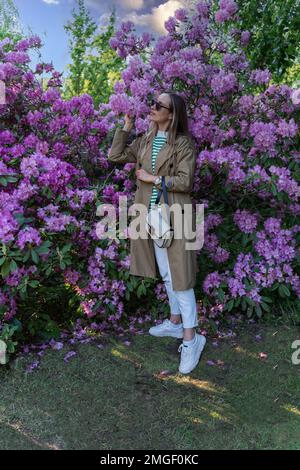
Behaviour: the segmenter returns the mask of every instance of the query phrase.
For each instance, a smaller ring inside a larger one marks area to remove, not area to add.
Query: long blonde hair
[[[191,135],[188,128],[188,117],[187,113],[186,104],[184,100],[181,96],[177,94],[172,91],[164,91],[163,93],[169,94],[171,103],[170,105],[170,109],[173,113],[173,117],[169,126],[167,129],[168,133],[168,144],[175,145],[175,140],[178,135],[185,135],[191,139]],[[155,121],[151,121],[147,133],[146,131],[147,138],[154,138],[158,130],[158,125]]]

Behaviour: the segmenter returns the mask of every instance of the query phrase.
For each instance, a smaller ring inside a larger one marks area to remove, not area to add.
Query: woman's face
[[[151,120],[159,124],[165,124],[169,122],[172,117],[172,112],[165,108],[170,108],[171,104],[171,99],[169,95],[165,93],[163,93],[156,97],[155,96],[155,100],[163,106],[165,106],[156,111],[156,107],[155,104],[151,107],[150,116],[150,120]]]

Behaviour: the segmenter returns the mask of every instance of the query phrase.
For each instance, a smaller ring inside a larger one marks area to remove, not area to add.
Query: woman
[[[164,176],[170,207],[174,204],[178,204],[181,211],[182,222],[185,215],[187,221],[189,213],[192,218],[190,222],[194,233],[196,219],[190,195],[193,186],[196,152],[188,131],[188,121],[185,103],[181,96],[171,92],[166,92],[159,95],[157,101],[153,99],[150,115],[150,131],[137,137],[129,146],[126,142],[133,125],[133,120],[126,114],[124,128],[116,130],[108,157],[109,161],[119,163],[136,163],[137,188],[134,203],[144,204],[148,210],[153,206],[158,192],[162,187],[160,176]],[[187,238],[181,224],[179,237],[177,231],[180,224],[174,224],[174,213],[170,211],[171,220],[174,231],[174,239],[168,248],[159,248],[149,236],[130,240],[130,250],[131,256],[130,273],[137,276],[157,278],[159,272],[164,282],[168,296],[171,314],[170,319],[166,319],[163,323],[149,329],[149,334],[156,336],[170,336],[184,339],[178,350],[181,354],[179,370],[182,374],[191,372],[197,365],[206,341],[205,337],[196,333],[195,329],[198,325],[198,319],[194,289],[198,269],[195,250],[186,248],[186,243],[191,242],[192,238]],[[141,225],[145,226],[146,220],[142,220]]]

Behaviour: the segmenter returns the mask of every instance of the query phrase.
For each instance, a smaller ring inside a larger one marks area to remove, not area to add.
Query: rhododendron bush
[[[190,128],[198,149],[193,196],[193,202],[205,204],[205,228],[204,245],[199,254],[200,271],[198,293],[204,305],[204,311],[209,317],[238,308],[250,315],[262,316],[263,311],[269,311],[272,303],[289,297],[299,306],[300,291],[299,268],[299,212],[299,100],[291,100],[292,89],[285,85],[277,86],[271,84],[271,75],[268,70],[252,70],[245,57],[244,50],[249,40],[249,32],[234,27],[234,22],[238,17],[237,4],[231,0],[220,0],[218,10],[213,10],[210,2],[198,2],[193,10],[179,9],[165,24],[168,34],[158,40],[148,60],[143,62],[140,57],[143,41],[146,53],[150,38],[145,35],[141,40],[134,37],[132,23],[127,22],[111,41],[111,46],[117,50],[122,58],[130,58],[129,65],[122,75],[122,82],[115,85],[115,93],[110,100],[111,109],[117,114],[126,112],[135,115],[137,132],[144,132],[147,128],[148,121],[145,115],[149,93],[159,93],[169,89],[175,90],[185,98],[188,105]]]
[[[99,110],[95,110],[90,95],[83,95],[64,102],[60,95],[61,77],[50,64],[38,64],[33,72],[30,68],[29,49],[40,46],[40,38],[32,37],[13,45],[8,39],[1,42],[0,47],[1,62],[0,69],[0,78],[6,85],[6,103],[1,105],[0,150],[1,154],[0,169],[0,206],[1,214],[0,225],[1,255],[0,329],[3,339],[8,341],[12,332],[46,338],[58,335],[58,325],[67,315],[93,317],[111,324],[117,323],[123,311],[122,300],[125,296],[125,283],[116,276],[128,271],[128,256],[124,247],[109,240],[99,240],[96,233],[96,210],[102,190],[108,167],[106,153],[99,148],[113,123],[108,120],[115,115],[105,112],[102,117]],[[87,175],[92,166],[102,168],[96,185]],[[42,86],[41,76],[46,72],[48,76],[46,86]]]
[[[252,70],[243,53],[250,34],[233,26],[238,13],[235,1],[221,0],[218,10],[213,10],[208,2],[200,2],[188,11],[180,8],[165,24],[168,34],[153,42],[150,34],[145,33],[139,38],[134,34],[133,23],[125,22],[109,44],[129,63],[108,102],[95,109],[91,97],[87,94],[65,101],[60,96],[61,77],[50,64],[39,64],[32,71],[28,51],[33,47],[40,47],[40,38],[34,37],[13,44],[7,39],[0,43],[0,78],[6,85],[6,104],[0,105],[1,122],[0,129],[0,232],[1,248],[0,337],[7,340],[23,331],[52,338],[60,316],[83,317],[103,328],[110,327],[122,332],[124,319],[130,320],[130,330],[134,331],[138,315],[160,306],[167,313],[167,297],[162,283],[129,275],[129,240],[98,239],[96,229],[99,219],[96,215],[97,206],[102,203],[118,204],[118,197],[126,195],[132,202],[135,182],[134,164],[126,164],[121,168],[108,163],[107,156],[115,126],[121,124],[124,113],[134,114],[136,134],[145,132],[149,124],[150,98],[170,88],[183,96],[187,102],[190,128],[198,150],[192,201],[205,206],[204,245],[198,252],[200,270],[196,290],[203,316],[211,320],[222,313],[242,311],[249,316],[259,316],[288,299],[293,305],[299,305],[300,293],[299,266],[299,124],[299,106],[291,98],[291,90],[287,85],[272,86],[269,70]],[[52,308],[41,301],[51,294]],[[60,291],[67,302],[55,297],[55,290]],[[94,167],[99,169],[96,179],[89,170]],[[139,296],[147,301],[140,307]],[[41,79],[45,73],[50,74],[47,81]]]

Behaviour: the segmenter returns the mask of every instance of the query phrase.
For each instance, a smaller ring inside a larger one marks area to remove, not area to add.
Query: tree
[[[261,69],[268,68],[272,73],[272,79],[274,83],[287,83],[291,85],[296,84],[300,77],[300,0],[237,0],[234,2],[231,0],[210,0],[213,12],[219,9],[224,12],[235,2],[238,7],[236,14],[232,19],[233,21],[222,23],[221,27],[224,31],[229,32],[233,25],[238,35],[242,30],[245,39],[249,33],[249,46],[246,51],[247,59],[251,61],[252,67]],[[195,5],[198,0],[185,0],[183,3],[188,7]]]
[[[19,14],[13,0],[0,0],[0,40],[6,37],[16,40],[21,38],[22,34],[21,27],[19,19]]]
[[[113,85],[120,77],[121,70],[126,65],[109,45],[109,41],[115,31],[115,7],[112,11],[107,28],[103,28],[100,33],[96,33],[97,27],[86,8],[83,0],[78,0],[78,13],[73,9],[72,14],[74,19],[65,26],[66,31],[70,34],[70,49],[72,62],[68,67],[70,72],[65,82],[64,95],[66,98],[88,92],[93,97],[96,107],[101,103],[106,103],[113,90]]]
[[[67,96],[72,96],[79,95],[85,92],[86,85],[85,82],[86,56],[87,52],[91,45],[93,35],[96,29],[96,25],[86,8],[83,0],[77,0],[77,6],[79,10],[77,13],[75,9],[72,10],[73,21],[69,21],[64,27],[67,32],[71,35],[70,42],[70,50],[72,62],[68,67],[70,72],[68,77],[66,89],[65,91]]]
[[[238,0],[237,3],[239,7],[238,15],[240,19],[239,24],[241,29],[250,31],[251,34],[247,56],[250,60],[253,68],[268,68],[272,73],[273,81],[282,82],[288,70],[293,64],[295,59],[299,59],[300,29],[300,0]]]

